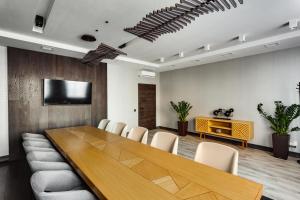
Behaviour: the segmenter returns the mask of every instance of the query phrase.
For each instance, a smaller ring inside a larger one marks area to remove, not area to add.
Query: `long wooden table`
[[[78,173],[99,198],[113,200],[213,200],[259,200],[262,194],[263,186],[254,182],[221,171],[169,153],[109,133],[92,127],[84,126],[68,128],[47,130],[47,136],[70,163]]]

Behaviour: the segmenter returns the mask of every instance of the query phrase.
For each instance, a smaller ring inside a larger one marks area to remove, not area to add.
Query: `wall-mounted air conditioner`
[[[156,73],[152,71],[145,70],[141,70],[139,74],[140,77],[155,78],[156,77]]]

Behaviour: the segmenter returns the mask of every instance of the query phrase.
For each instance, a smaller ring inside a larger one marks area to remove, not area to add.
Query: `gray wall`
[[[272,132],[268,126],[268,124],[258,113],[256,109],[258,102],[264,103],[266,111],[272,112],[274,108],[274,100],[281,100],[286,104],[299,103],[296,87],[297,83],[300,82],[300,48],[295,48],[286,50],[280,51],[216,63],[178,70],[163,72],[160,75],[160,125],[165,127],[176,128],[176,114],[171,109],[169,103],[171,100],[176,101],[184,100],[188,101],[194,106],[190,114],[189,118],[191,122],[189,126],[189,131],[194,131],[194,127],[193,120],[195,116],[203,115],[207,116],[211,115],[211,111],[217,108],[229,108],[233,107],[235,109],[234,116],[235,119],[248,120],[254,121],[255,127],[255,137],[250,143],[266,146],[271,146],[271,136]],[[300,144],[300,133],[294,133],[292,136],[292,141],[296,141]],[[299,145],[296,149],[290,150],[300,152]],[[296,125],[300,124],[300,118],[295,123]]]

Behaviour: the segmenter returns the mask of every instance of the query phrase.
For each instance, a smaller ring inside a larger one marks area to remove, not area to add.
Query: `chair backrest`
[[[104,130],[109,122],[109,120],[107,119],[102,119],[99,124],[98,127],[100,129]]]
[[[119,122],[114,122],[110,121],[107,126],[105,130],[109,132],[117,135],[121,135],[122,132],[127,130],[127,125],[125,123]]]
[[[115,123],[116,122],[110,121],[109,121],[105,128],[105,131],[111,132],[113,127]]]
[[[78,188],[81,186],[81,182],[79,178],[72,171],[66,170],[60,170],[56,171],[39,171],[33,174],[31,178],[31,185],[35,195],[39,197],[40,193],[47,192],[57,192],[73,190],[74,188]]]
[[[121,136],[126,138],[128,133],[128,129],[127,131],[128,127],[128,125],[126,125],[123,129],[121,133]]]
[[[23,142],[23,146],[27,146],[40,147],[48,148],[52,148],[52,145],[48,142],[34,141],[26,140]]]
[[[127,137],[127,138],[135,141],[140,142],[144,144],[147,144],[148,133],[148,129],[147,129],[143,127],[135,127],[137,128],[132,128],[129,133]]]
[[[175,135],[171,133],[167,132],[157,132],[153,137],[153,138],[151,142],[151,146],[168,152],[172,153],[177,155],[178,143],[178,136]]]
[[[63,162],[64,160],[59,153],[55,152],[51,152],[35,151],[31,151],[26,155],[27,161],[41,161],[58,162]]]
[[[203,164],[205,164],[218,169],[237,175],[238,171],[238,151],[230,147],[221,144],[209,142],[201,142],[198,146],[196,152],[194,160]]]

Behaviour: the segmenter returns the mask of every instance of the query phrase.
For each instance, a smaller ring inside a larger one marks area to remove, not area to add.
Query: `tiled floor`
[[[290,157],[288,160],[283,160],[273,157],[270,153],[250,148],[242,149],[240,147],[229,144],[225,144],[235,148],[239,150],[239,176],[258,182],[264,185],[264,196],[276,200],[300,200],[300,165],[295,161],[298,159]],[[193,159],[198,143],[202,141],[199,137],[191,136],[189,135],[184,137],[180,137],[179,143],[178,154],[189,159]],[[154,130],[149,133],[150,137],[147,141],[150,142],[153,135],[158,130]]]

